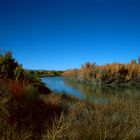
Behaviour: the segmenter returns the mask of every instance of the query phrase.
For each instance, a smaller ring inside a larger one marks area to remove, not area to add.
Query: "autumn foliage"
[[[22,97],[24,94],[24,87],[22,83],[18,82],[11,83],[10,81],[8,88],[9,88],[9,93],[13,94],[12,95],[12,96],[17,97]]]
[[[9,91],[11,94],[12,95],[16,97],[23,95],[25,92],[26,87],[30,86],[30,85],[39,92],[45,94],[47,94],[51,92],[45,85],[45,84],[41,82],[41,80],[30,71],[24,70],[22,66],[14,59],[11,52],[5,52],[7,53],[0,54],[0,84],[5,85],[7,86]]]
[[[18,82],[16,83],[21,82],[25,84],[40,83],[40,80],[36,77],[29,71],[24,70],[22,66],[22,65],[19,64],[13,57],[11,52],[7,52],[3,54],[0,54],[0,79],[3,80],[1,79],[6,80],[12,80]]]
[[[140,64],[135,61],[131,61],[131,62],[127,64],[115,63],[103,65],[98,65],[90,63],[89,62],[83,65],[82,66],[80,69],[68,70],[63,73],[63,76],[70,79],[75,80],[92,84],[122,84],[130,82],[140,81]]]

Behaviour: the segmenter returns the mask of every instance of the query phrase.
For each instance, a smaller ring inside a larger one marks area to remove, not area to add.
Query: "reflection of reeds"
[[[138,83],[134,85],[122,85],[106,86],[94,86],[87,84],[75,81],[70,80],[68,79],[64,79],[65,84],[66,84],[71,87],[77,90],[87,101],[95,103],[105,103],[109,101],[112,97],[118,98],[126,100],[132,100],[132,98],[136,100],[139,100],[140,98],[139,92],[140,90],[139,83]]]

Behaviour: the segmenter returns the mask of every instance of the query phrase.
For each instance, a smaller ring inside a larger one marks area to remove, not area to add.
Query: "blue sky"
[[[53,69],[60,70],[72,68],[76,68],[80,67],[83,63],[88,61],[95,62],[98,64],[102,64],[114,62],[114,61],[127,63],[131,58],[137,58],[140,54],[140,4],[139,0],[12,0],[0,0],[0,49],[5,50],[11,50],[15,58],[22,64],[24,68],[31,69]]]

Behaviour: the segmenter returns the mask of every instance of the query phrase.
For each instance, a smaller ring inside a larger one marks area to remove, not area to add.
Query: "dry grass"
[[[138,98],[130,98],[133,96],[120,98],[113,96],[110,97],[110,101],[106,104],[100,105],[94,105],[85,101],[81,101],[65,94],[59,95],[52,94],[47,96],[43,95],[33,96],[37,94],[33,88],[29,86],[24,88],[25,95],[24,97],[22,93],[22,98],[15,98],[15,96],[11,97],[9,91],[3,81],[0,86],[0,139],[3,140],[58,140],[140,140],[140,103]],[[23,94],[23,90],[13,90],[17,92],[15,93],[22,91]],[[23,88],[18,85],[17,83],[16,87]]]
[[[99,65],[93,64],[88,62],[88,63],[83,64],[81,68],[77,69],[66,70],[62,75],[63,76],[69,79],[86,83],[94,85],[103,85],[122,84],[131,83],[135,82],[135,83],[140,81],[140,64],[132,62],[131,62],[128,64],[113,63],[111,64]]]
[[[46,139],[55,140],[62,140],[60,139],[69,140],[139,140],[140,138],[140,103],[138,102],[130,102],[118,100],[112,100],[112,102],[103,106],[104,105],[98,105],[94,106],[89,104],[90,103],[80,102],[80,101],[74,105],[74,108],[70,110],[67,116],[63,116],[58,120],[56,122],[54,126],[43,138],[46,140]]]

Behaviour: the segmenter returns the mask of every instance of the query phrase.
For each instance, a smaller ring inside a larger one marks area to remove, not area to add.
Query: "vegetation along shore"
[[[119,63],[115,63],[103,65],[96,65],[96,63],[92,63],[88,62],[83,65],[82,66],[80,69],[73,69],[65,71],[62,75],[64,77],[69,79],[78,81],[83,82],[94,85],[103,85],[122,84],[126,84],[136,82],[140,82],[140,58],[139,56],[138,60],[131,60],[130,63],[126,64]]]
[[[7,52],[0,55],[0,139],[3,140],[71,140],[140,140],[140,98],[135,98],[129,93],[125,94],[125,97],[119,98],[112,95],[108,103],[103,105],[99,104],[93,104],[88,102],[84,100],[81,100],[65,93],[60,94],[54,93],[47,88],[45,84],[40,81],[38,77],[33,72],[25,70],[22,67],[12,56],[11,52]],[[138,62],[133,61],[128,64],[121,64],[115,63],[102,66],[94,65],[96,64],[87,63],[83,65],[81,69],[71,70],[65,71],[62,75],[64,77],[80,81],[88,81],[86,82],[94,85],[95,82],[100,83],[108,84],[117,83],[125,83],[131,81],[140,81],[140,66]],[[59,75],[61,75],[61,71]]]

